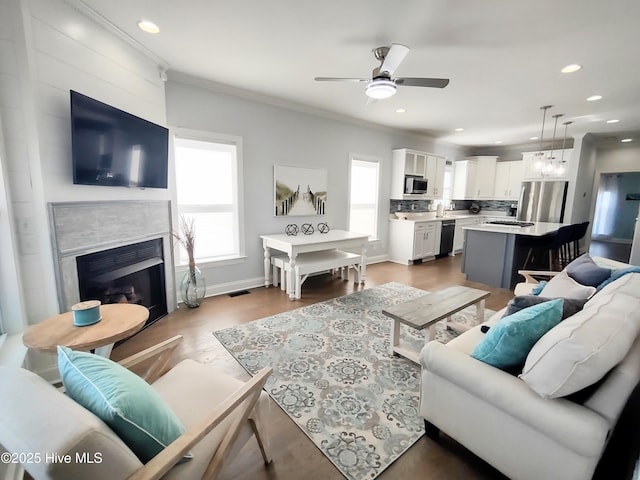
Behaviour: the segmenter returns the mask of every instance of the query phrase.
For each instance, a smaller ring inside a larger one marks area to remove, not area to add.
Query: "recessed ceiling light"
[[[455,128],[456,133],[457,132],[461,132],[464,131],[464,128],[458,127],[459,128]]]
[[[602,99],[603,97],[600,95],[594,95],[589,97],[585,100],[590,101],[597,101]]]
[[[631,138],[626,138],[621,140],[622,143],[628,143],[633,141],[633,139]]]
[[[140,20],[137,24],[140,29],[147,33],[153,34],[157,34],[160,30],[158,26],[154,23],[148,20]]]
[[[400,114],[402,113],[406,113],[407,110],[404,108],[399,108],[395,110],[395,112]]]
[[[561,72],[564,73],[573,73],[581,69],[582,67],[581,65],[575,64],[570,64],[561,69]]]
[[[611,120],[607,120],[606,123],[612,124],[620,122],[619,121],[619,119],[609,119]]]
[[[502,141],[495,141],[495,144],[501,144],[504,142]]]
[[[530,140],[536,140],[540,137],[535,136],[534,137],[530,137]]]

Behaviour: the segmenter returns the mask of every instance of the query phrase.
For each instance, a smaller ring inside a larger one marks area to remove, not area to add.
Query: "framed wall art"
[[[274,165],[274,206],[275,216],[303,216],[324,215],[327,198],[327,169],[322,169]]]

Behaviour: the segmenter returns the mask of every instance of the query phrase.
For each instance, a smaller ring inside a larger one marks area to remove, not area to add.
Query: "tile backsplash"
[[[399,200],[391,199],[389,213],[392,214],[396,212],[421,212],[432,211],[436,208],[431,205],[439,203],[438,201],[430,200]],[[500,211],[508,212],[512,204],[517,203],[512,201],[489,200],[485,201],[459,200],[452,200],[452,203],[455,204],[455,210],[468,210],[473,203],[479,204],[481,210]]]

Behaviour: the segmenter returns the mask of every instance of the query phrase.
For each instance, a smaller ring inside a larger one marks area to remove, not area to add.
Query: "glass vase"
[[[198,267],[194,266],[190,268],[185,272],[181,282],[180,289],[181,297],[185,305],[191,308],[197,308],[205,297],[206,287],[206,282],[204,276]]]

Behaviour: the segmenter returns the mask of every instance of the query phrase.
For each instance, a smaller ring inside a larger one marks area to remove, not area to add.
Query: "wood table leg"
[[[393,326],[391,330],[390,347],[390,354],[394,356],[395,352],[394,346],[395,347],[399,345],[400,327],[400,321],[395,319],[393,321]]]
[[[288,279],[287,286],[287,290],[289,294],[289,299],[292,300],[296,299],[296,288],[297,284],[296,265],[296,258],[297,254],[293,253],[289,255],[289,269],[287,279]]]
[[[434,322],[428,327],[425,340],[428,342],[436,339],[436,323],[438,322]]]
[[[485,300],[483,299],[476,304],[476,319],[478,323],[483,323],[484,321],[485,304]]]
[[[265,277],[264,283],[267,288],[271,285],[271,267],[272,269],[271,260],[271,255],[269,247],[264,247],[264,273]]]

